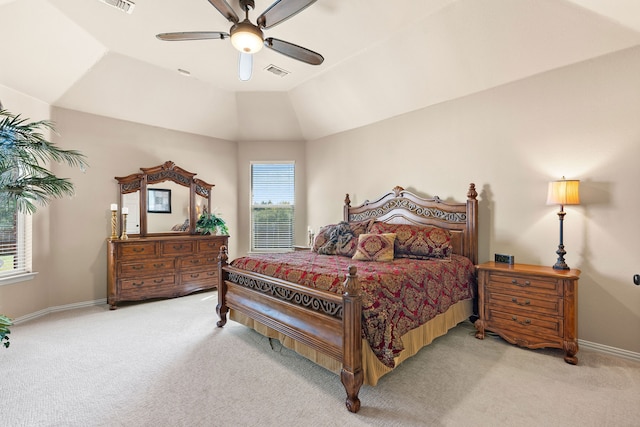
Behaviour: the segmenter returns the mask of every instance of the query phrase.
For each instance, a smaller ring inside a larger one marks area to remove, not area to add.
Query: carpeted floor
[[[56,313],[12,327],[10,349],[0,348],[0,426],[399,426],[640,426],[640,363],[586,350],[579,351],[580,365],[566,365],[559,350],[528,350],[514,347],[495,337],[477,341],[471,323],[461,324],[381,380],[377,387],[363,386],[360,395],[362,407],[358,414],[350,414],[344,406],[344,390],[338,377],[248,329],[231,321],[222,329],[215,327],[216,292],[207,292],[176,299],[125,305],[113,312],[105,305]]]

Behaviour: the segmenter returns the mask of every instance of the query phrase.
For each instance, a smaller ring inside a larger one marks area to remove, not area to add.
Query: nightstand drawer
[[[562,295],[562,281],[549,277],[527,276],[523,276],[512,274],[507,274],[499,272],[490,272],[487,288],[492,289],[500,289],[509,291],[518,290],[534,293],[553,295]]]
[[[489,306],[486,311],[486,320],[490,330],[492,325],[497,328],[511,330],[519,333],[556,338],[564,336],[563,325],[563,319],[558,317],[541,315],[522,311],[516,312],[505,311],[498,307]]]
[[[528,311],[547,315],[563,317],[563,300],[557,296],[534,295],[518,292],[505,293],[500,290],[495,290],[490,288],[486,290],[485,301],[490,305],[503,307],[503,309],[510,311]]]

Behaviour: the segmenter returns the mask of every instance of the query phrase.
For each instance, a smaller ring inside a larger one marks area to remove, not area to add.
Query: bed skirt
[[[396,367],[403,361],[414,355],[423,347],[431,343],[435,338],[445,335],[447,331],[471,316],[473,312],[473,303],[472,299],[457,302],[446,311],[421,326],[410,331],[402,336],[404,350],[394,359]],[[292,339],[277,331],[234,310],[230,309],[229,313],[230,319],[242,324],[255,330],[266,337],[278,339],[284,346],[296,352],[317,364],[339,375],[341,368],[341,362]],[[370,348],[367,341],[363,339],[363,362],[364,384],[375,386],[380,378],[393,370],[381,363]]]

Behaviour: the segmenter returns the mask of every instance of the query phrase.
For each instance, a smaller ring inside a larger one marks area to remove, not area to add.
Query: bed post
[[[218,303],[216,307],[216,311],[220,319],[217,323],[217,327],[222,327],[226,324],[228,308],[226,305],[226,287],[227,289],[225,278],[223,274],[223,269],[227,264],[228,259],[227,246],[221,246],[218,258],[218,282],[219,280],[218,288]]]
[[[343,220],[349,222],[349,210],[351,206],[350,205],[351,202],[348,193],[346,193],[343,209]]]
[[[467,195],[467,208],[466,243],[465,245],[468,249],[468,256],[475,265],[478,264],[479,251],[478,244],[478,202],[477,197],[478,195],[474,183],[470,183]]]
[[[362,357],[362,330],[361,326],[362,312],[362,299],[360,294],[360,290],[356,275],[357,270],[355,266],[350,266],[347,278],[344,283],[343,302],[343,356],[341,374],[341,380],[347,393],[346,406],[349,411],[355,413],[360,409],[360,402],[358,394],[363,382]]]

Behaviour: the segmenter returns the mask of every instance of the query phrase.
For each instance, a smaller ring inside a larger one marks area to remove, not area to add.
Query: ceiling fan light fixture
[[[230,29],[231,43],[239,52],[252,54],[261,50],[264,44],[263,33],[259,28],[246,19],[243,21],[236,24]]]

